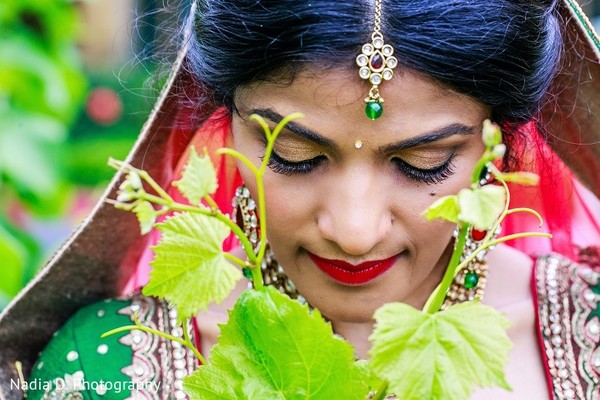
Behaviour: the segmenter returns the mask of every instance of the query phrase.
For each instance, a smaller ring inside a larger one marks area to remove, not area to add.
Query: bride
[[[502,161],[503,170],[527,170],[540,174],[540,185],[534,188],[512,187],[512,207],[532,207],[542,214],[552,239],[530,238],[498,246],[474,266],[475,284],[460,291],[483,297],[483,302],[503,312],[512,323],[508,333],[513,345],[505,374],[513,392],[498,388],[476,390],[472,399],[600,399],[600,363],[598,305],[600,214],[598,171],[600,167],[599,41],[581,10],[572,1],[371,1],[297,0],[271,1],[211,0],[194,6],[173,74],[127,162],[146,170],[171,194],[177,191],[169,184],[180,177],[191,148],[231,146],[258,165],[265,153],[265,136],[249,115],[260,114],[272,128],[288,114],[299,111],[305,116],[288,124],[276,141],[264,179],[271,271],[292,297],[301,296],[331,322],[334,332],[353,344],[357,358],[368,359],[374,311],[386,303],[399,302],[421,309],[442,278],[454,247],[454,223],[426,220],[421,213],[435,200],[469,186],[474,167],[485,148],[481,138],[483,120],[490,119],[502,126],[507,150]],[[155,230],[141,237],[135,220],[101,201],[92,215],[32,283],[0,316],[0,396],[9,400],[23,395],[9,386],[17,376],[14,361],[22,362],[29,381],[28,398],[184,398],[180,380],[198,367],[192,354],[174,343],[136,331],[99,339],[101,333],[130,323],[136,311],[142,322],[177,334],[176,311],[161,301],[140,295],[137,290],[147,282],[151,248],[161,235]],[[214,197],[223,212],[232,212],[231,199],[238,205],[258,196],[249,166],[218,157],[219,187]],[[229,298],[193,319],[193,338],[203,353],[208,354],[231,307],[248,283],[242,281]],[[513,217],[503,223],[502,235],[538,228],[532,217]],[[112,198],[123,175],[118,175],[103,199]],[[233,237],[223,246],[234,254],[241,254]],[[79,390],[72,382],[101,382]],[[471,228],[469,240],[476,242],[481,233]],[[469,301],[463,294],[447,301]],[[33,389],[33,383],[52,382]],[[98,301],[121,294],[117,300]]]

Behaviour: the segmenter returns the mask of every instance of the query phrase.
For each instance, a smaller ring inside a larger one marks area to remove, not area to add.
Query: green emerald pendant
[[[465,274],[464,282],[463,284],[465,288],[470,289],[475,288],[473,287],[477,286],[479,280],[479,276],[474,272],[469,272]]]
[[[383,113],[383,106],[381,102],[375,101],[368,101],[365,108],[365,113],[370,120],[374,120],[380,117]]]

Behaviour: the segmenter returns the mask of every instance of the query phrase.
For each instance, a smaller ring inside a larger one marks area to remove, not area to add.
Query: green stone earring
[[[371,42],[363,45],[361,53],[356,58],[356,63],[359,67],[359,76],[363,79],[368,80],[372,85],[368,97],[364,99],[366,104],[365,111],[367,117],[374,120],[380,117],[383,113],[383,99],[379,93],[379,86],[383,81],[392,79],[393,75],[393,70],[398,64],[397,58],[393,57],[394,50],[392,46],[384,42],[383,36],[380,30],[381,12],[381,4],[382,0],[375,0],[375,19],[374,30],[371,36]]]

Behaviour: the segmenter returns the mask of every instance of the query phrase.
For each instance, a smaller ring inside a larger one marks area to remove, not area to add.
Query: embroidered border
[[[539,321],[543,345],[553,386],[553,396],[555,400],[578,399],[584,399],[582,384],[579,378],[575,352],[572,340],[571,309],[569,277],[568,272],[572,262],[557,255],[550,255],[539,258],[536,267],[536,285],[539,301],[538,305]]]
[[[600,314],[598,310],[600,303],[600,293],[595,292],[592,287],[599,289],[600,273],[587,266],[580,265],[578,269],[573,265],[568,272],[571,282],[571,296],[574,306],[573,321],[574,341],[579,347],[578,368],[585,387],[586,399],[593,400],[600,400]]]
[[[131,347],[133,351],[132,364],[122,369],[123,373],[131,378],[133,383],[137,384],[138,390],[132,394],[131,399],[166,400],[174,398],[179,400],[188,399],[183,390],[183,378],[192,372],[197,364],[195,357],[192,352],[180,344],[140,330],[133,330],[120,339],[121,343]],[[121,309],[119,313],[129,316],[133,323],[133,316],[137,312],[138,320],[141,324],[170,334],[177,337],[183,337],[182,328],[177,325],[177,311],[165,303],[153,298],[138,295],[131,298],[131,304]],[[155,392],[147,389],[151,387],[160,388]],[[191,326],[187,326],[190,331]]]

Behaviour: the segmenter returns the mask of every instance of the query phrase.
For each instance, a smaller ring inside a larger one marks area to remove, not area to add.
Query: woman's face
[[[268,240],[275,255],[289,277],[309,303],[333,321],[362,322],[370,321],[375,310],[385,303],[398,301],[421,307],[440,280],[451,253],[452,224],[438,221],[428,222],[421,214],[431,203],[442,196],[456,193],[469,185],[474,165],[484,150],[480,134],[483,120],[489,117],[489,109],[471,98],[454,92],[414,72],[403,70],[379,87],[386,108],[381,118],[373,121],[364,116],[364,103],[369,87],[354,74],[339,69],[319,74],[300,73],[290,86],[264,82],[241,90],[235,96],[240,114],[233,117],[234,147],[259,165],[265,150],[265,140],[261,128],[247,116],[254,113],[265,117],[272,129],[282,117],[294,112],[303,112],[304,118],[294,121],[278,138],[264,180],[266,196]],[[257,194],[255,181],[248,168],[240,164],[240,171],[254,198]]]

